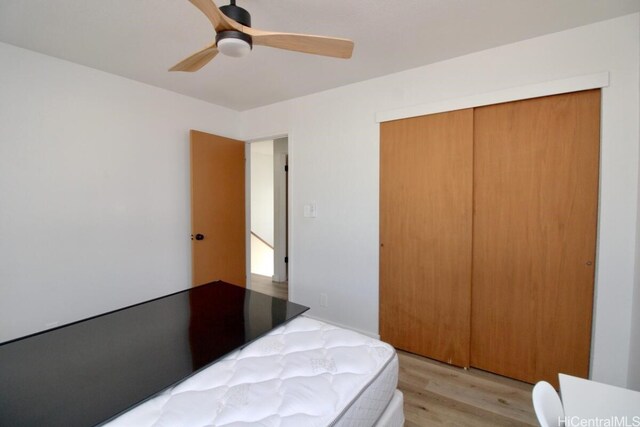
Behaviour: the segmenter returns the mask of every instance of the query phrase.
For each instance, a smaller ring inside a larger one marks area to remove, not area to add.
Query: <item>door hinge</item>
[[[284,171],[287,172],[288,172],[288,165],[285,165],[284,167]]]
[[[288,263],[288,257],[285,257],[284,260],[285,263]]]

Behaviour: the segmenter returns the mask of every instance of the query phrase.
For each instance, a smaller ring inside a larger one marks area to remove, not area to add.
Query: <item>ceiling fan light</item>
[[[225,55],[233,57],[242,57],[247,55],[252,49],[252,39],[249,35],[239,31],[233,30],[219,32],[216,36],[216,45],[219,51]]]
[[[236,57],[243,57],[249,54],[251,50],[251,45],[245,41],[240,39],[234,38],[225,38],[218,41],[217,46],[219,51],[223,54],[227,56]]]

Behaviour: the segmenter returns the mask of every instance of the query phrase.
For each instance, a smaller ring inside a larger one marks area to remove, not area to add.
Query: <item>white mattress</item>
[[[361,427],[374,425],[390,402],[397,385],[398,360],[393,348],[387,344],[364,335],[301,316],[278,328],[244,348],[233,353],[211,366],[106,424],[110,427],[132,426],[141,427],[179,427],[303,426]]]

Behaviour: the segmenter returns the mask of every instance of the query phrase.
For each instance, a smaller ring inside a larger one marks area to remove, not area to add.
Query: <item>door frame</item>
[[[245,141],[245,253],[246,267],[245,265],[247,279],[246,284],[246,289],[251,289],[251,220],[251,148],[250,143],[256,141]]]
[[[287,210],[288,204],[287,198],[288,194],[288,139],[285,143],[287,144],[287,151],[283,152],[278,151],[276,146],[279,140],[286,139],[282,138],[273,140],[274,148],[274,271],[273,280],[277,282],[284,282],[288,280],[287,267],[287,263],[285,260],[288,256],[287,234],[288,214]]]
[[[251,143],[278,139],[287,138],[288,142],[287,147],[287,164],[289,165],[291,161],[291,138],[290,133],[281,133],[276,135],[247,139],[245,141],[245,219],[246,259],[247,289],[251,289]],[[291,192],[288,190],[288,198],[286,206],[286,227],[284,231],[286,242],[287,252],[290,259],[291,252],[291,226],[292,222],[291,201]],[[289,259],[289,263],[286,266],[287,273],[286,277],[288,284],[289,300],[291,300],[292,288],[290,279],[291,275],[291,263]],[[290,173],[286,173],[286,188],[290,189]],[[274,169],[277,162],[274,156]],[[278,191],[275,188],[275,180],[274,183],[274,191]],[[274,275],[277,273],[274,268]],[[275,249],[274,251],[274,260],[275,258]],[[274,210],[274,217],[276,212]],[[276,231],[274,228],[274,235]]]

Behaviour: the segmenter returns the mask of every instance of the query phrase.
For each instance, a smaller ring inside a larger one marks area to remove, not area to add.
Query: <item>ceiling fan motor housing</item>
[[[222,6],[219,8],[226,16],[247,27],[251,27],[251,16],[249,12],[245,9],[236,5],[234,0],[228,5]]]

